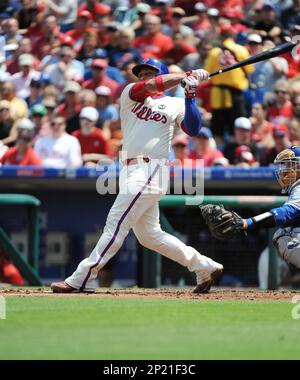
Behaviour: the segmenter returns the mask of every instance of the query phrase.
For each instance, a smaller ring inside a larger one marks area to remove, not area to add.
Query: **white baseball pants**
[[[164,195],[167,189],[168,170],[165,165],[153,160],[149,163],[141,163],[122,167],[120,175],[120,191],[108,215],[104,230],[96,246],[89,257],[82,261],[72,276],[66,279],[66,283],[77,289],[92,289],[99,270],[116,254],[130,230],[132,228],[138,240],[142,245],[167,257],[186,267],[193,272],[197,272],[198,280],[207,280],[212,272],[222,266],[191,247],[186,245],[177,238],[161,230],[159,219],[159,209],[158,202]]]

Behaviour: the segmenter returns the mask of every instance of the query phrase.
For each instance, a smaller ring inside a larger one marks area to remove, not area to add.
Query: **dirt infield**
[[[90,294],[83,293],[65,294],[53,294],[49,288],[23,288],[19,289],[13,288],[0,288],[0,296],[16,296],[25,297],[29,296],[64,297],[88,297],[105,298],[109,297],[114,298],[127,298],[162,299],[175,299],[198,300],[210,300],[245,301],[291,301],[292,297],[296,295],[300,295],[299,291],[282,290],[272,291],[265,291],[254,289],[222,288],[215,287],[207,294],[203,294],[197,295],[192,293],[192,288],[186,289],[170,288],[150,289],[134,288],[122,289],[98,289],[96,293]]]

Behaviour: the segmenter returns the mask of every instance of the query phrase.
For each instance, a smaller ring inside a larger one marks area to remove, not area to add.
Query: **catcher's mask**
[[[279,153],[275,159],[274,164],[276,167],[275,173],[278,181],[282,189],[282,193],[288,193],[291,189],[291,188],[300,177],[300,147],[292,147],[287,149],[286,149]]]

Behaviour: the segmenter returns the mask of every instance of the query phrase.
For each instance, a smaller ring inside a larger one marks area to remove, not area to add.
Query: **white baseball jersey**
[[[123,91],[120,100],[120,110],[121,126],[123,134],[123,144],[122,153],[129,158],[134,158],[139,156],[143,156],[160,159],[167,159],[169,155],[171,144],[175,131],[179,129],[184,117],[184,99],[166,96],[155,98],[148,97],[143,103],[135,101],[130,98],[130,89],[135,84],[129,84]]]
[[[43,166],[57,168],[78,167],[82,165],[81,149],[79,142],[77,138],[66,133],[64,133],[61,137],[57,138],[53,138],[52,136],[47,136],[38,138],[35,144],[34,148],[36,152],[42,161]]]

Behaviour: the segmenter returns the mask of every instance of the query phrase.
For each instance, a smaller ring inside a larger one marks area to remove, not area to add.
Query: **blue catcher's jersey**
[[[281,227],[300,227],[300,180],[298,180],[292,187],[289,193],[287,203],[286,201],[282,207],[272,209],[271,211],[275,217],[277,225]]]

